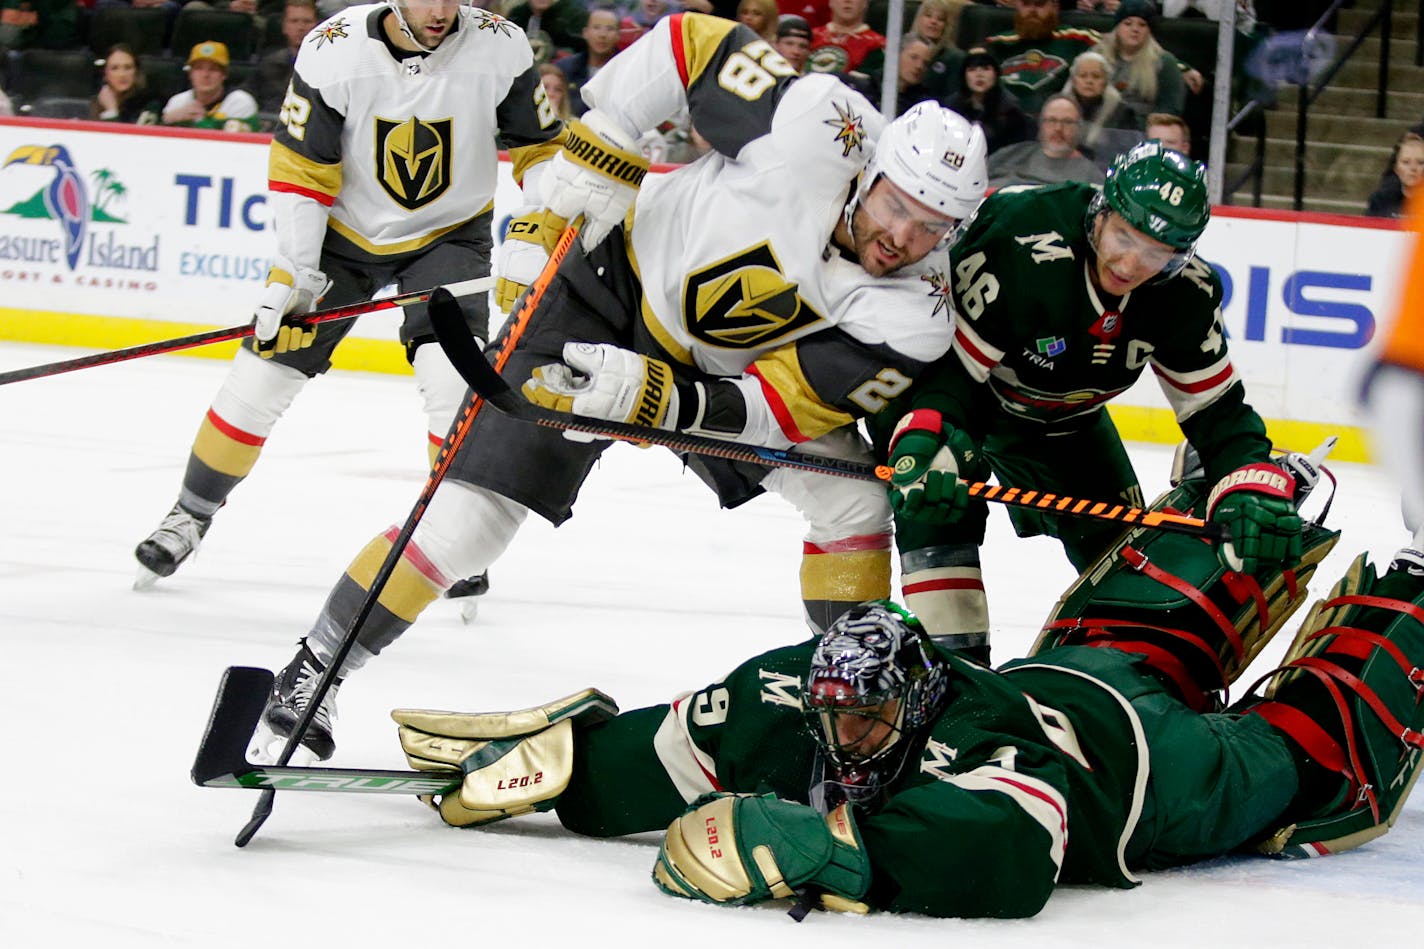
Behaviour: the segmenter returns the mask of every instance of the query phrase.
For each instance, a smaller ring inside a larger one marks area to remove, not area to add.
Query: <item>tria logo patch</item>
[[[1052,358],[1062,354],[1066,349],[1066,341],[1061,337],[1048,337],[1038,339],[1035,344],[1037,352],[1041,355]]]

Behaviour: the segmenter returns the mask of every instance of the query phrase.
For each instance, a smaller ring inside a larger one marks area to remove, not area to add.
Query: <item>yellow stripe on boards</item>
[[[121,349],[207,332],[221,327],[210,325],[106,316],[0,308],[0,339],[33,344],[72,346],[99,351]],[[333,367],[338,369],[412,375],[403,345],[396,341],[363,339],[349,336],[337,347],[332,359]],[[231,360],[240,344],[236,340],[180,350],[172,354],[210,359]],[[94,367],[84,372],[102,371],[102,367]]]
[[[1328,457],[1327,462],[1374,462],[1367,431],[1358,426],[1279,419],[1266,419],[1268,434],[1276,450],[1309,453],[1331,435],[1338,435],[1339,441]],[[1184,439],[1171,410],[1136,406],[1110,405],[1108,410],[1121,436],[1127,441],[1175,444]]]

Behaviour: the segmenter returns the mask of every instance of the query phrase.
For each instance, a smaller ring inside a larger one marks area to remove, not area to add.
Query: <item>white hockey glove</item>
[[[556,411],[674,431],[678,413],[678,396],[671,367],[665,362],[608,344],[569,342],[563,346],[563,363],[552,363],[536,368],[521,390],[529,401]],[[591,440],[585,435],[574,440]]]
[[[582,214],[585,221],[581,233],[584,248],[591,251],[614,228],[622,223],[650,166],[630,136],[598,109],[590,109],[581,119],[570,120],[563,148],[550,162],[542,181],[542,192],[546,209],[567,222]]]
[[[304,314],[314,309],[332,285],[322,272],[296,265],[280,256],[273,261],[262,298],[254,313],[254,342],[257,353],[265,359],[277,354],[309,347],[316,336],[316,326],[293,326],[283,321],[285,316]]]
[[[538,276],[543,269],[567,224],[565,220],[544,209],[525,207],[511,220],[497,255],[494,269],[496,274],[495,299],[500,312],[509,313],[515,301]]]

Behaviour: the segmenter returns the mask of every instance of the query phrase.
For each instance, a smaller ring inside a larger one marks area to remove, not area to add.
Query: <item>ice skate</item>
[[[247,758],[254,763],[275,764],[296,725],[308,707],[325,668],[303,641],[296,655],[275,677],[273,688],[248,748]],[[301,740],[301,745],[290,760],[290,764],[303,765],[331,758],[335,747],[332,730],[336,715],[336,693],[342,682],[338,677],[330,686]]]
[[[1424,577],[1424,551],[1412,546],[1406,546],[1395,553],[1388,568],[1389,572],[1407,572],[1413,576]]]
[[[488,573],[486,572],[479,575],[457,581],[443,594],[446,599],[461,600],[460,607],[462,620],[466,623],[472,623],[478,614],[479,598],[489,591]]]
[[[172,575],[178,567],[195,553],[211,524],[212,518],[195,515],[175,504],[158,528],[135,548],[135,556],[141,566],[134,582],[134,590],[148,589],[159,579]]]

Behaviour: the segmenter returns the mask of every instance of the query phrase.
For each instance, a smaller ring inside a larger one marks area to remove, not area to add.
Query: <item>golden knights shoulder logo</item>
[[[388,195],[404,209],[415,211],[438,200],[449,188],[453,148],[453,119],[425,120],[414,117],[398,121],[375,117],[375,164],[378,180]]]
[[[823,318],[799,297],[797,284],[787,281],[769,243],[764,242],[688,275],[684,284],[683,295],[684,320],[691,335],[703,343],[720,348],[758,348],[793,334]]]

